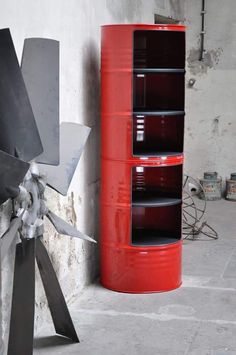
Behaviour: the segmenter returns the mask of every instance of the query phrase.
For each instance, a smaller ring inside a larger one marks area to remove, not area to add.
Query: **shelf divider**
[[[138,115],[149,116],[170,116],[181,115],[185,115],[185,111],[176,110],[164,111],[149,111],[145,110],[147,111],[133,111],[133,115],[138,116]]]
[[[166,68],[134,68],[133,71],[134,74],[138,74],[153,73],[177,73],[175,74],[183,73],[183,74],[185,73],[185,69]]]
[[[133,207],[160,207],[171,206],[181,204],[182,200],[183,199],[176,198],[148,196],[142,197],[137,197],[133,195],[132,206]]]

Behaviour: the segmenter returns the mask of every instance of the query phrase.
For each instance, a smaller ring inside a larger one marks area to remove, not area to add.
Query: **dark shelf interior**
[[[177,31],[152,31],[138,30],[134,32],[133,48],[134,46],[133,67],[136,68],[185,68],[185,33]]]
[[[143,74],[133,74],[133,111],[170,110],[177,110],[184,111],[184,73],[147,73]]]
[[[133,117],[133,155],[140,156],[156,156],[177,155],[183,152],[184,126],[184,115],[147,115],[135,114]]]
[[[132,207],[132,238],[131,243],[137,245],[156,245],[173,243],[181,239],[181,203],[176,205],[167,206],[151,207]]]
[[[168,244],[175,243],[179,240],[178,236],[174,236],[174,234],[167,231],[156,230],[146,229],[133,229],[132,232],[132,245],[139,246],[150,246],[163,245]]]
[[[184,120],[185,35],[182,31],[141,31],[134,31],[133,54],[133,156],[151,157],[179,155],[183,152]],[[181,239],[182,189],[182,165],[171,166],[151,167],[136,166],[132,168],[132,233],[131,244],[137,246],[151,246],[175,243]]]
[[[143,157],[154,157],[171,156],[175,156],[180,154],[182,152],[164,151],[154,151],[144,150],[146,151],[139,149],[141,150],[136,150],[134,155],[132,156]]]
[[[175,200],[182,200],[182,165],[175,165],[177,166],[153,167],[132,167],[132,200],[133,202],[142,200],[147,201],[153,199],[157,200],[165,198]]]

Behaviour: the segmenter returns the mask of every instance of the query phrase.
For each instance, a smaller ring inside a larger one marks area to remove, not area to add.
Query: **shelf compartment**
[[[175,243],[180,239],[178,238],[177,238],[171,233],[167,231],[151,230],[143,229],[139,228],[141,229],[133,229],[132,232],[132,245],[137,246],[150,246],[163,245],[168,244]]]
[[[177,31],[148,31],[138,30],[134,32],[133,47],[134,51],[133,60],[133,67],[136,68],[185,68],[185,33]]]
[[[140,112],[133,115],[133,156],[154,156],[177,155],[183,152],[184,130],[184,112],[167,114],[164,111],[163,114],[149,114]]]
[[[145,73],[143,74],[133,74],[133,111],[158,111],[167,110],[184,111],[184,73]]]
[[[137,166],[132,168],[132,204],[139,204],[143,203],[144,205],[153,204],[175,204],[181,202],[182,196],[182,165],[175,165],[177,166],[154,167],[149,167]]]
[[[181,202],[177,205],[157,207],[132,207],[132,236],[131,241],[132,245],[138,245],[142,246],[149,245],[157,245],[175,243],[181,239]]]

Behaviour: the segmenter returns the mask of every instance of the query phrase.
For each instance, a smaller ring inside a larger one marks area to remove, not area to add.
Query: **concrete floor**
[[[208,221],[219,232],[219,239],[215,241],[202,236],[199,241],[184,241],[183,258],[183,284],[181,288],[171,292],[158,294],[138,295],[123,294],[109,291],[96,284],[91,286],[86,289],[76,304],[73,304],[70,308],[81,342],[80,344],[72,344],[65,339],[55,336],[52,326],[45,327],[36,337],[34,355],[64,354],[99,355],[188,355],[229,355],[236,354],[236,203],[222,201],[208,203]]]

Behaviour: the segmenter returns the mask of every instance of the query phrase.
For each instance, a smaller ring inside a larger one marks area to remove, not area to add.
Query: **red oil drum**
[[[101,156],[101,282],[107,288],[118,291],[136,293],[159,292],[175,289],[181,285],[181,254],[182,250],[181,231],[182,199],[182,176],[184,121],[185,31],[185,27],[181,25],[109,25],[102,28],[101,81],[101,133],[102,137]]]

